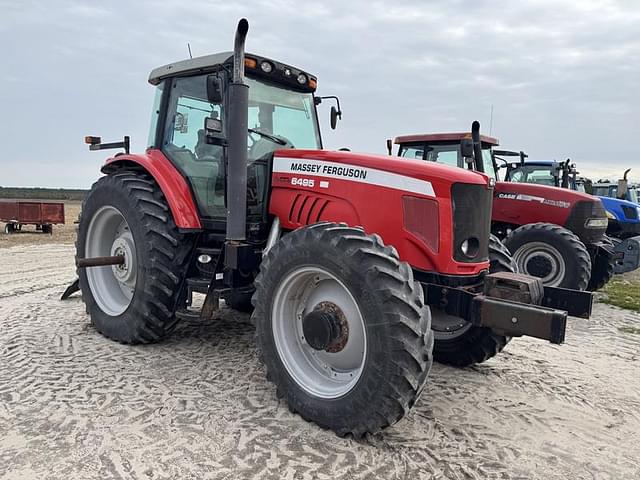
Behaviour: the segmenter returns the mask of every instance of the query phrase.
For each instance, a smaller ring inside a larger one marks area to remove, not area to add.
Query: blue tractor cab
[[[629,187],[627,179],[628,169],[616,185],[612,182],[592,183],[590,180],[578,177],[576,166],[568,160],[564,162],[552,160],[523,161],[526,155],[520,155],[520,162],[510,162],[496,155],[497,159],[503,162],[502,168],[506,168],[505,181],[519,183],[532,183],[565,188],[584,192],[597,196],[604,206],[609,220],[607,234],[615,244],[615,250],[621,254],[617,257],[614,269],[616,273],[622,273],[634,270],[640,267],[640,208],[637,187]]]

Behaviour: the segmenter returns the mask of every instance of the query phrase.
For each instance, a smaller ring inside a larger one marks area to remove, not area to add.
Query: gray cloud
[[[104,155],[88,152],[81,140],[85,134],[97,134],[111,140],[129,133],[137,150],[145,146],[153,89],[145,82],[152,67],[186,57],[189,41],[196,56],[230,48],[237,18],[245,15],[251,24],[247,48],[308,70],[319,76],[319,93],[340,95],[346,115],[336,131],[328,129],[328,109],[322,104],[320,112],[327,149],[348,146],[355,150],[383,153],[385,139],[397,134],[468,129],[472,119],[478,119],[488,133],[490,105],[494,105],[493,132],[505,147],[528,150],[532,158],[575,158],[584,173],[615,176],[625,166],[640,168],[635,142],[640,124],[636,117],[640,104],[637,91],[640,74],[640,5],[632,1],[453,1],[443,2],[397,1],[306,2],[279,0],[235,3],[199,0],[179,2],[117,1],[92,4],[79,1],[0,1],[0,102],[4,118],[0,130],[0,185],[36,185],[88,187],[96,177]]]

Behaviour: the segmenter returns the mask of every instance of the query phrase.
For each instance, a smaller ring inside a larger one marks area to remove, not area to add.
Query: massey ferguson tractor
[[[498,142],[495,138],[479,135],[479,123],[474,121],[471,133],[448,133],[411,135],[396,137],[394,143],[399,145],[398,157],[425,160],[482,172],[496,181],[493,202],[491,232],[505,244],[513,256],[519,272],[540,278],[546,286],[560,287],[581,290],[598,290],[612,277],[615,255],[613,244],[605,235],[608,223],[606,212],[600,200],[588,194],[557,188],[551,184],[510,183],[498,181],[497,157],[518,155],[522,163],[527,156],[522,152],[497,151]],[[392,143],[388,139],[387,146],[391,154]]]
[[[406,158],[392,164],[383,156],[323,150],[317,117],[316,76],[266,57],[243,53],[248,24],[243,18],[238,25],[234,51],[185,60],[152,70],[149,80],[157,92],[148,150],[139,154],[128,153],[128,141],[104,144],[96,137],[86,137],[92,150],[117,147],[126,151],[106,160],[100,177],[84,200],[76,244],[79,287],[94,327],[107,337],[128,344],[155,342],[168,335],[182,318],[211,318],[223,298],[232,306],[244,307],[252,295],[257,347],[268,376],[293,412],[341,435],[361,436],[393,424],[405,415],[423,391],[432,360],[431,310],[439,312],[446,324],[440,332],[440,358],[459,366],[484,361],[502,349],[511,336],[528,335],[561,344],[564,338],[567,314],[589,317],[592,294],[544,286],[535,278],[514,273],[508,250],[489,241],[493,181],[485,175]],[[199,310],[191,300],[195,293],[206,295]],[[332,108],[333,126],[340,111]]]

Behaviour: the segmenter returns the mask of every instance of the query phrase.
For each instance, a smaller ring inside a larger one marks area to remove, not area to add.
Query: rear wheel
[[[123,255],[125,259],[124,265],[78,269],[79,283],[87,310],[96,329],[106,336],[122,343],[147,343],[159,340],[174,329],[176,321],[174,316],[193,243],[193,239],[178,232],[164,197],[155,181],[145,173],[126,171],[103,177],[95,183],[83,203],[76,244],[77,258]]]
[[[520,273],[527,274],[541,279],[544,285],[580,290],[587,288],[591,275],[592,264],[589,254],[584,244],[574,233],[558,225],[543,223],[535,223],[522,226],[511,232],[503,242],[512,254]]]
[[[483,362],[501,352],[511,338],[497,334],[489,328],[474,326],[461,318],[450,315],[436,309],[432,309],[432,326],[435,335],[434,354],[434,361],[458,367],[464,367]],[[497,237],[491,235],[489,245],[490,272],[516,272],[516,266],[506,248]]]
[[[256,326],[256,336],[260,357],[267,369],[267,378],[276,384],[278,396],[285,398],[291,410],[341,436],[350,433],[357,437],[389,426],[404,416],[422,392],[432,360],[433,337],[430,328],[430,309],[424,305],[422,287],[413,280],[411,268],[399,259],[395,249],[384,246],[378,235],[367,235],[360,229],[329,223],[322,223],[299,229],[286,235],[272,247],[263,262],[256,280],[255,307],[252,319]]]
[[[9,234],[14,233],[15,229],[15,227],[13,223],[7,223],[4,228],[4,230],[5,234]]]

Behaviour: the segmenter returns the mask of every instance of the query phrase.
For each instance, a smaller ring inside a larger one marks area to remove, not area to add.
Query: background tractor
[[[472,133],[451,133],[408,135],[395,138],[394,143],[399,144],[398,157],[426,160],[469,169],[484,173],[495,181],[491,229],[492,233],[502,240],[512,254],[520,272],[540,278],[546,286],[594,290],[600,288],[611,278],[615,253],[613,245],[606,237],[607,217],[601,201],[588,194],[556,188],[552,185],[499,182],[497,159],[500,155],[519,156],[521,163],[526,157],[525,153],[494,150],[498,143],[496,138],[479,135],[479,124],[475,121],[472,130],[478,138],[474,142]],[[392,142],[388,140],[387,145],[391,152]]]
[[[495,244],[497,271],[489,274],[489,238],[492,184],[486,176],[413,160],[400,160],[392,165],[382,156],[323,150],[317,117],[316,78],[305,71],[262,56],[243,53],[248,22],[240,20],[233,51],[181,61],[152,70],[149,80],[157,92],[148,150],[130,155],[127,141],[103,145],[98,137],[86,137],[93,150],[117,147],[126,150],[105,161],[103,173],[84,200],[76,245],[79,287],[95,329],[117,341],[131,344],[157,341],[170,333],[181,318],[212,317],[220,298],[246,309],[251,296],[257,347],[269,379],[294,412],[338,433],[359,436],[389,426],[404,416],[422,393],[432,361],[431,309],[448,315],[450,340],[442,359],[463,366],[495,355],[512,336],[529,335],[560,344],[564,338],[567,314],[589,317],[591,294],[544,287],[535,278],[514,274],[508,251]],[[206,294],[200,310],[192,302],[194,293]],[[332,126],[339,116],[339,109],[331,108]]]
[[[504,162],[506,182],[545,184],[589,193],[599,197],[606,211],[608,222],[606,233],[613,243],[615,252],[613,263],[607,267],[607,273],[624,273],[638,269],[640,265],[640,205],[626,199],[637,199],[635,191],[629,187],[627,178],[628,170],[624,173],[623,178],[616,183],[604,182],[593,183],[577,176],[576,165],[569,160],[564,162],[535,160],[537,161]],[[603,278],[600,282],[605,283]]]

